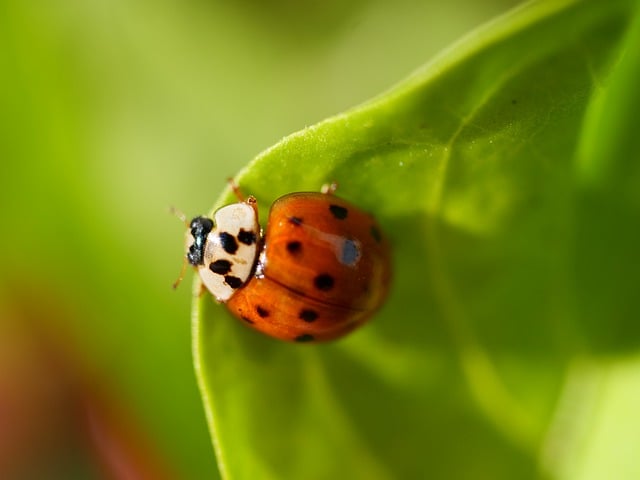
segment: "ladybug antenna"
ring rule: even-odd
[[[188,229],[190,225],[190,224],[187,220],[187,218],[185,214],[180,210],[173,206],[169,206],[169,212],[173,215],[175,216],[183,222]]]

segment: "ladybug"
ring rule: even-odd
[[[381,307],[387,295],[391,277],[391,262],[389,245],[374,217],[345,200],[334,195],[336,184],[324,187],[321,192],[304,192],[288,194],[277,199],[271,207],[265,234],[260,229],[256,199],[251,195],[245,200],[237,187],[232,182],[231,186],[240,201],[221,208],[214,213],[213,219],[203,216],[194,217],[188,225],[186,262],[196,268],[204,287],[235,316],[258,331],[281,340],[299,342],[319,342],[341,337],[364,323]]]

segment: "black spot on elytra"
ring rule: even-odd
[[[382,236],[380,230],[374,225],[372,226],[371,227],[370,232],[375,241],[379,243],[382,239]]]
[[[316,311],[309,309],[304,309],[299,312],[299,318],[304,321],[307,322],[311,322],[315,321],[318,317],[318,313]]]
[[[324,273],[316,276],[314,280],[314,284],[316,288],[323,291],[327,291],[333,288],[334,284],[334,279],[331,275]]]
[[[295,255],[300,254],[302,250],[302,246],[301,242],[297,241],[291,241],[287,243],[286,248],[289,253],[293,255]]]
[[[247,245],[251,245],[256,242],[256,237],[255,233],[251,231],[241,230],[240,231],[238,235],[238,240],[242,243]]]
[[[224,277],[225,281],[231,288],[235,289],[239,288],[242,284],[242,280],[240,278],[233,276],[228,275]]]
[[[303,334],[296,337],[295,336],[295,341],[298,342],[309,342],[314,340],[314,339],[313,335],[307,334]]]
[[[242,320],[248,323],[253,324],[254,322],[254,321],[247,317],[243,315],[243,316],[240,317]]]
[[[333,204],[329,206],[329,210],[330,210],[334,217],[340,220],[347,218],[348,214],[348,210],[344,207],[337,205]]]
[[[209,265],[209,269],[213,272],[220,275],[227,275],[231,270],[232,266],[230,262],[226,260],[222,259],[221,260],[217,260]]]
[[[293,216],[288,219],[290,223],[296,226],[298,226],[302,225],[303,221],[303,219],[299,217]]]
[[[342,263],[348,266],[353,266],[359,260],[360,256],[360,250],[356,242],[350,239],[346,239],[343,244],[340,260]]]
[[[269,315],[269,311],[260,306],[256,306],[256,311],[258,315],[262,318],[268,317]]]
[[[223,248],[227,253],[231,254],[235,254],[238,248],[238,244],[236,240],[233,235],[232,235],[227,232],[223,232],[219,234],[220,242]]]

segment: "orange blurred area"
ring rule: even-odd
[[[139,424],[131,411],[114,394],[112,385],[102,372],[92,366],[87,354],[74,346],[71,333],[64,331],[69,316],[79,314],[50,292],[26,282],[14,282],[8,294],[8,302],[0,303],[0,479],[62,478],[149,479],[178,478],[170,465],[166,464],[153,441]]]

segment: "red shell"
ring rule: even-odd
[[[331,194],[317,193],[293,193],[280,198],[272,205],[256,276],[252,278],[229,299],[227,306],[232,313],[263,333],[283,340],[296,341],[322,341],[340,337],[366,321],[383,303],[387,295],[391,276],[391,263],[389,246],[374,218],[350,203]]]

